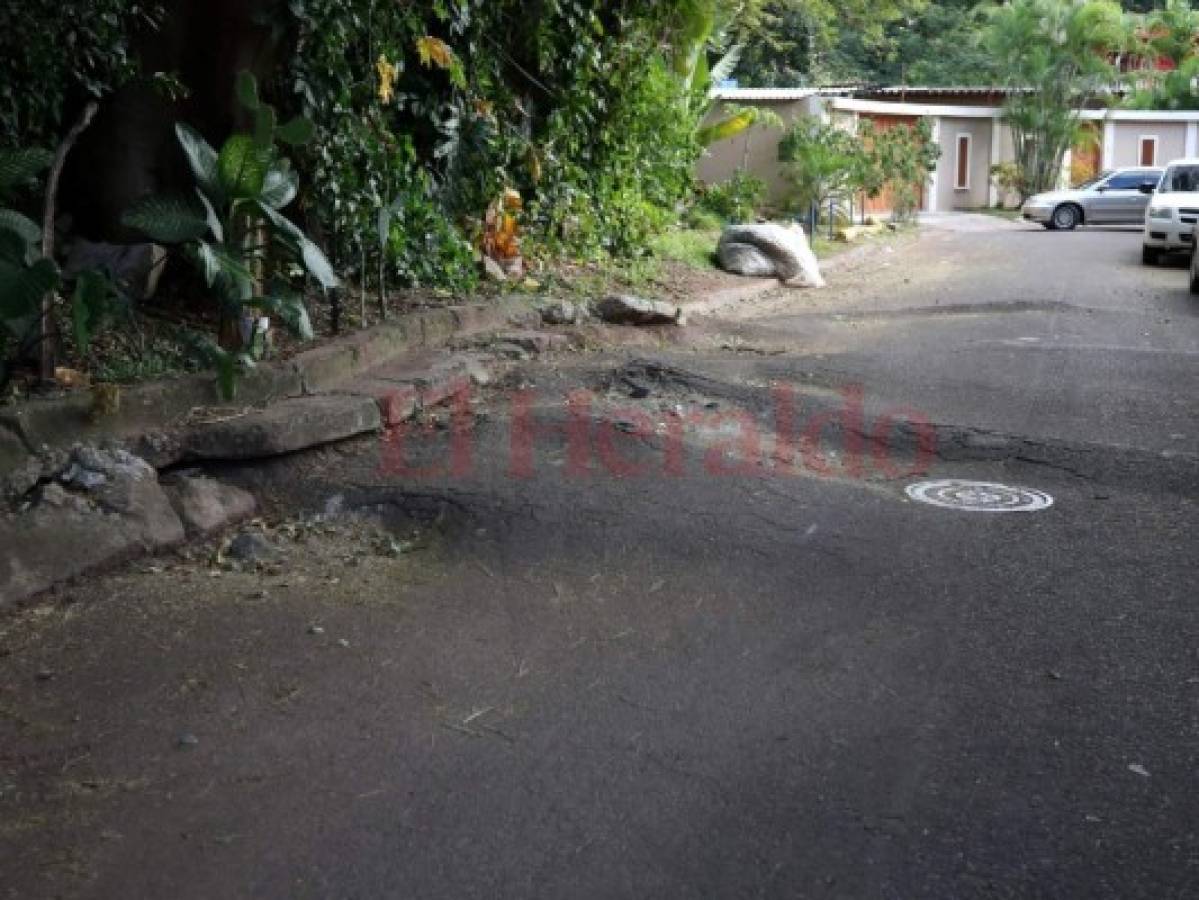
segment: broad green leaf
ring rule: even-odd
[[[220,265],[212,245],[202,240],[197,243],[195,250],[196,259],[207,287],[213,288],[220,273]]]
[[[261,105],[257,81],[254,75],[245,69],[237,74],[235,88],[237,97],[240,103],[248,110],[254,112],[258,111]]]
[[[311,120],[303,116],[297,116],[281,126],[276,131],[276,138],[283,143],[293,146],[301,146],[310,142],[315,135],[315,125]]]
[[[288,206],[297,196],[299,188],[299,178],[297,173],[291,169],[286,160],[282,160],[271,167],[266,177],[260,199],[265,204],[276,210],[280,210]]]
[[[194,248],[196,260],[208,286],[218,290],[224,299],[231,304],[243,303],[253,297],[253,277],[244,262],[222,245],[199,241]]]
[[[32,250],[42,239],[42,229],[30,219],[15,210],[0,208],[0,236],[5,232],[16,235],[20,240],[27,251]],[[28,251],[23,258],[25,262],[31,262]]]
[[[53,153],[39,148],[14,150],[0,150],[0,196],[7,195],[10,191],[27,183],[49,166],[53,160]]]
[[[80,352],[86,352],[97,327],[103,319],[107,311],[107,303],[111,290],[111,283],[102,273],[95,271],[84,271],[78,276],[71,304],[72,322],[76,343]]]
[[[191,170],[201,190],[215,203],[219,203],[223,195],[220,181],[217,152],[197,131],[184,124],[176,124],[177,139],[184,152]]]
[[[30,259],[30,246],[18,232],[0,227],[0,259],[18,266],[25,266],[30,264],[34,261]]]
[[[279,234],[288,242],[294,245],[299,252],[306,269],[325,289],[333,289],[339,286],[340,282],[324,253],[293,223],[267,205],[260,202],[258,206]]]
[[[218,392],[222,400],[228,402],[235,399],[237,383],[237,359],[235,354],[224,349],[209,335],[188,331],[183,334],[183,339],[195,357],[215,370]]]
[[[208,233],[209,225],[205,208],[197,198],[184,195],[147,196],[127,211],[122,218],[123,224],[144,234],[157,242],[165,244],[181,244],[200,239]]]
[[[239,199],[257,199],[262,191],[272,155],[269,149],[260,147],[252,136],[238,133],[230,137],[221,149],[218,159],[218,167],[221,185],[227,195]]]
[[[697,134],[697,139],[701,146],[709,146],[714,143],[737,136],[753,125],[757,118],[756,112],[752,109],[742,111],[711,126],[701,129]]]
[[[224,228],[214,207],[203,191],[197,188],[196,193],[204,209],[208,226],[210,231],[218,243],[224,243]]]
[[[255,113],[255,128],[254,139],[258,147],[263,150],[269,150],[273,147],[277,123],[277,115],[272,106],[262,104]]]
[[[265,310],[274,314],[299,338],[306,341],[312,340],[315,336],[308,311],[301,296],[295,294],[286,294],[275,296],[258,298],[254,301]]]
[[[0,320],[17,320],[36,314],[44,295],[57,287],[60,282],[59,269],[52,260],[42,258],[31,266],[19,265],[7,260],[0,260]]]

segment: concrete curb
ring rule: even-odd
[[[159,481],[160,470],[179,463],[256,460],[284,455],[401,425],[425,409],[452,401],[467,385],[489,383],[498,364],[483,354],[450,351],[445,345],[474,334],[528,327],[540,318],[528,303],[512,301],[495,305],[424,311],[332,342],[275,365],[264,366],[244,380],[237,409],[212,408],[217,398],[211,376],[193,376],[135,386],[127,391],[120,414],[97,424],[90,417],[90,396],[70,396],[0,411],[0,481],[16,500],[10,513],[0,507],[0,542],[8,551],[0,559],[0,607],[25,601],[61,584],[184,541],[185,524],[170,485]],[[87,449],[67,452],[68,446],[116,442],[135,455],[120,456],[121,450],[103,452],[141,469],[131,481],[137,505],[110,509],[65,482],[71,461]],[[225,502],[233,489],[214,483],[200,500]],[[244,517],[236,508],[215,510],[223,528]],[[45,446],[49,453],[30,453],[32,446]],[[211,520],[214,509],[199,509]]]
[[[42,449],[61,450],[78,443],[117,442],[134,445],[158,468],[182,460],[173,442],[157,437],[187,428],[190,414],[198,408],[223,406],[211,375],[198,374],[128,386],[121,391],[120,410],[97,421],[92,415],[92,397],[85,392],[0,409],[0,480],[20,467]],[[538,312],[525,300],[507,300],[492,304],[439,308],[407,314],[362,332],[341,337],[282,362],[263,365],[240,380],[235,405],[240,408],[268,406],[279,401],[323,393],[415,350],[442,348],[456,338],[487,331],[539,324]]]

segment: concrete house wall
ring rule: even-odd
[[[785,131],[801,118],[824,115],[823,107],[814,96],[796,99],[772,100],[758,100],[751,104],[772,111],[782,119],[786,128],[756,126],[731,139],[719,142],[711,146],[700,160],[696,175],[703,184],[715,184],[727,181],[740,169],[745,169],[766,183],[768,204],[777,206],[785,203],[790,188],[778,159],[778,148]],[[718,122],[729,114],[732,105],[752,105],[739,101],[735,104],[719,104],[707,118],[706,125]]]
[[[992,123],[991,119],[943,117],[939,119],[938,140],[942,153],[938,166],[937,191],[937,210],[970,209],[989,205],[991,155]],[[969,137],[968,188],[957,187],[959,139],[963,136]]]
[[[1111,163],[1107,168],[1142,165],[1139,155],[1141,137],[1157,137],[1156,165],[1164,165],[1170,161],[1186,155],[1186,125],[1182,123],[1150,122],[1117,122],[1112,125],[1115,132],[1114,141],[1114,153]]]

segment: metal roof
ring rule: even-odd
[[[724,88],[713,90],[713,96],[722,100],[751,102],[758,101],[794,101],[816,96],[881,95],[975,95],[982,96],[1014,92],[1011,88],[986,87],[869,86],[858,83],[850,84],[788,88],[783,87],[761,88]]]
[[[750,102],[757,101],[795,101],[805,99],[821,92],[817,89],[813,88],[722,88],[712,92],[714,97],[721,100]]]
[[[999,86],[947,86],[943,87],[927,86],[912,86],[897,85],[862,89],[862,93],[885,94],[955,95],[986,95],[1031,92],[1030,88],[1015,88]]]

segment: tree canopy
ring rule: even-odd
[[[794,86],[849,83],[862,84],[979,85],[1002,83],[1005,73],[983,42],[990,13],[1005,5],[1001,0],[886,0],[835,4],[822,0],[756,0],[741,16],[736,38],[747,45],[735,77],[746,86]],[[1168,79],[1163,74],[1152,87],[1168,94],[1172,100],[1142,96],[1141,105],[1196,105],[1186,95],[1196,71],[1183,71],[1195,55],[1196,13],[1190,0],[1126,0],[1122,5],[1134,41],[1122,49],[1175,63],[1178,74]]]

